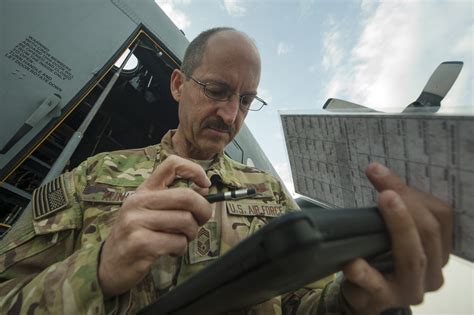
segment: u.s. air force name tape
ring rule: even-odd
[[[255,216],[274,217],[278,217],[282,215],[282,206],[274,204],[255,203],[247,202],[249,203],[227,201],[226,203],[227,211],[228,213],[233,215],[248,216]]]

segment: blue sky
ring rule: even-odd
[[[262,57],[262,76],[258,94],[271,104],[261,111],[249,113],[246,122],[261,146],[289,189],[294,191],[278,110],[312,110],[321,108],[328,98],[338,98],[391,112],[398,112],[417,98],[435,68],[443,61],[464,61],[464,67],[453,87],[442,103],[446,111],[474,113],[473,85],[474,27],[474,1],[468,0],[439,1],[435,0],[388,1],[346,0],[319,1],[313,0],[214,0],[155,0],[191,41],[202,30],[218,26],[231,26],[248,33],[256,42]],[[453,257],[445,270],[446,284],[442,290],[429,296],[421,307],[415,308],[415,314],[471,314],[474,310],[472,299],[474,295],[474,265]]]

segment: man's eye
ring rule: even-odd
[[[255,96],[251,95],[243,95],[241,98],[241,104],[246,107],[250,107],[250,106],[255,98]]]
[[[208,84],[206,87],[206,91],[209,97],[220,100],[224,100],[228,98],[229,92],[229,90],[224,86],[216,85],[212,85]]]

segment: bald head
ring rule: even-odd
[[[186,50],[181,67],[182,72],[188,75],[192,75],[198,66],[201,65],[204,55],[210,43],[210,50],[217,45],[224,44],[229,45],[229,41],[225,43],[221,40],[230,39],[230,43],[234,40],[242,44],[255,54],[254,55],[258,61],[260,68],[260,56],[257,48],[253,40],[248,35],[233,28],[227,27],[217,27],[202,32],[191,42]],[[236,48],[244,48],[241,46]],[[214,37],[215,40],[211,41]]]

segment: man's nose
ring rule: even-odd
[[[234,94],[226,101],[224,101],[220,102],[219,107],[217,114],[222,118],[225,123],[229,125],[233,124],[240,110],[240,98],[239,96]]]

